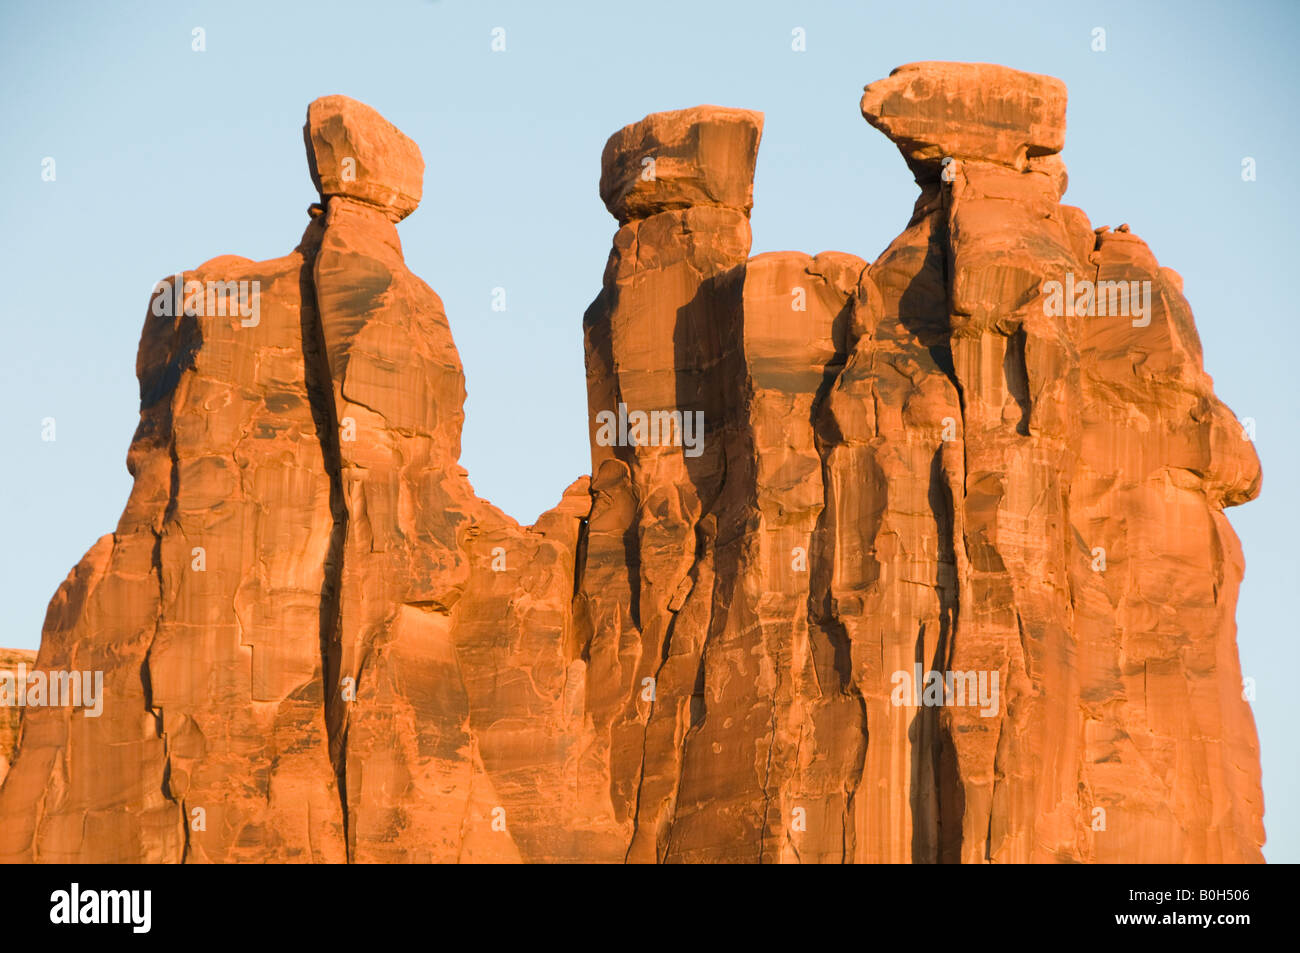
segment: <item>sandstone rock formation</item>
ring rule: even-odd
[[[599,192],[618,224],[601,291],[584,318],[592,465],[531,528],[477,498],[458,459],[466,383],[439,297],[405,267],[396,226],[421,200],[420,149],[370,108],[336,95],[312,103],[304,136],[320,199],[297,249],[271,262],[219,257],[157,289],[140,345],[141,420],[127,461],[136,483],[117,530],[95,544],[52,600],[36,668],[103,671],[103,714],[27,706],[18,740],[0,708],[0,861],[821,862],[1259,861],[1263,837],[1258,755],[1251,712],[1241,697],[1233,615],[1243,559],[1223,510],[1258,494],[1259,463],[1230,411],[1214,397],[1181,283],[1127,228],[1094,230],[1081,210],[1062,205],[1065,90],[1060,81],[990,65],[915,63],[866,88],[862,113],[897,144],[921,189],[911,222],[873,263],[842,252],[750,254],[749,212],[762,115],[710,106],[652,115],[610,137]]]
[[[15,704],[0,705],[0,783],[2,783],[17,745],[22,708]],[[18,678],[34,668],[35,653],[30,651],[5,649],[0,651],[0,680],[4,680],[5,675],[12,676],[15,686]]]

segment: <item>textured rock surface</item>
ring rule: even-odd
[[[370,107],[344,96],[335,95],[320,98],[311,104],[305,129],[309,166],[313,182],[323,197],[346,196],[379,208],[391,221],[398,221],[413,212],[420,202],[423,184],[424,162],[418,146]]]
[[[4,779],[17,746],[22,709],[16,704],[0,706],[0,783]],[[16,681],[20,665],[25,665],[27,670],[34,668],[35,652],[5,649],[0,651],[0,673],[12,673]]]
[[[922,189],[910,223],[873,263],[842,252],[750,254],[749,211],[762,116],[710,106],[653,115],[613,135],[602,154],[601,195],[618,224],[600,293],[584,317],[592,465],[531,528],[478,499],[458,462],[465,380],[439,297],[405,267],[395,223],[418,205],[423,166],[417,147],[371,109],[340,96],[313,102],[304,135],[321,200],[297,249],[277,261],[214,258],[184,280],[256,283],[258,315],[151,307],[140,346],[141,422],[127,460],[136,482],[117,530],[96,543],[53,598],[36,667],[104,672],[103,716],[38,706],[0,722],[0,861],[353,861],[846,862],[1259,861],[1264,831],[1254,724],[1241,692],[1233,618],[1243,559],[1223,510],[1258,494],[1259,463],[1230,411],[1214,397],[1181,283],[1127,228],[1094,230],[1081,210],[1062,205],[1065,90],[1059,81],[990,65],[917,63],[866,87],[863,115],[896,142]],[[958,692],[927,694],[927,671],[955,672]],[[1052,284],[1101,290],[1062,309]]]
[[[1066,87],[1060,80],[991,64],[924,62],[897,67],[888,78],[867,85],[860,104],[865,119],[895,142],[918,179],[937,177],[944,157],[971,158],[1023,170],[1029,163],[1060,153],[1065,141]]]
[[[609,210],[622,224],[667,210],[714,206],[748,213],[752,205],[752,182],[762,124],[761,115],[744,110],[701,105],[692,109],[653,114],[611,136],[603,150],[600,195]]]

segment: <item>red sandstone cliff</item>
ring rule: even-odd
[[[599,192],[618,223],[601,291],[583,319],[592,437],[592,466],[533,527],[523,527],[476,496],[458,460],[465,382],[439,296],[406,268],[396,226],[421,200],[423,162],[417,146],[366,106],[336,95],[311,104],[306,131],[311,175],[322,197],[297,248],[273,262],[217,257],[154,294],[140,347],[141,420],[127,462],[136,483],[116,531],[95,543],[52,600],[35,669],[103,672],[103,714],[39,704],[0,721],[0,861],[432,861],[830,862],[1259,861],[1264,832],[1253,717],[1241,696],[1233,617],[1243,558],[1223,510],[1258,494],[1259,463],[1230,411],[1214,397],[1181,283],[1129,230],[1093,229],[1082,210],[1062,205],[1065,92],[1060,81],[988,65],[920,63],[866,87],[862,114],[897,144],[921,189],[911,222],[873,263],[841,252],[749,254],[752,176],[763,123],[760,114],[712,106],[652,115],[610,137]]]

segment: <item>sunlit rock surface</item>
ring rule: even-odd
[[[750,254],[749,217],[762,114],[711,106],[651,115],[609,138],[599,192],[617,223],[601,290],[583,318],[592,466],[529,528],[477,497],[459,460],[465,381],[440,298],[406,267],[396,224],[420,204],[424,164],[418,147],[371,108],[337,95],[312,103],[304,133],[319,202],[296,249],[268,263],[224,255],[159,286],[150,302],[138,358],[142,417],[127,459],[135,484],[117,529],[92,547],[51,601],[39,654],[0,652],[0,702],[22,662],[28,670],[103,673],[102,711],[49,703],[0,706],[0,862],[1259,862],[1262,803],[1255,725],[1242,693],[1233,614],[1244,561],[1223,510],[1259,493],[1259,463],[1234,416],[1214,395],[1181,281],[1127,227],[1094,229],[1082,210],[1062,205],[1066,90],[1058,80],[985,64],[913,63],[866,87],[862,114],[896,143],[921,189],[911,221],[873,262],[843,252]]]

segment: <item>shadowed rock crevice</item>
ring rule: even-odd
[[[1020,326],[1006,341],[1003,368],[1007,389],[1020,409],[1021,416],[1015,427],[1017,433],[1023,436],[1030,436],[1029,428],[1032,403],[1029,391],[1029,383],[1025,352],[1026,342],[1026,334],[1024,328]]]
[[[314,204],[310,210],[312,219],[297,249],[304,259],[299,271],[300,331],[304,369],[304,381],[312,417],[319,439],[322,464],[329,479],[329,509],[332,523],[322,569],[322,583],[318,606],[319,645],[325,720],[329,756],[336,780],[345,846],[350,844],[346,792],[347,705],[343,697],[341,681],[340,593],[344,542],[346,538],[348,516],[343,496],[341,455],[338,446],[341,425],[335,412],[323,331],[317,309],[312,278],[315,259],[324,230],[323,207]],[[310,122],[303,126],[310,153]]]

